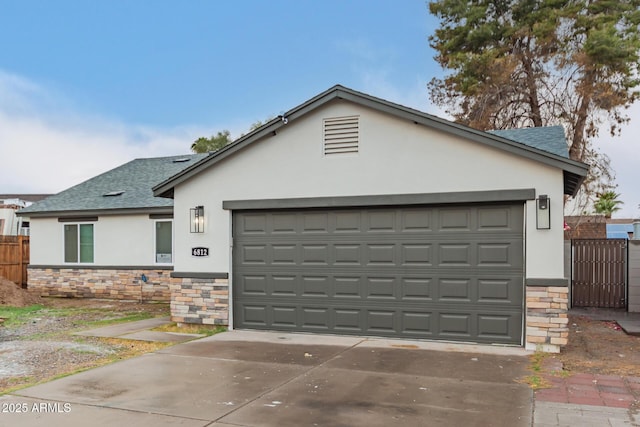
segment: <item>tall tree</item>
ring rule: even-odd
[[[593,148],[592,143],[602,125],[607,122],[612,135],[619,133],[620,125],[630,120],[623,111],[639,98],[640,0],[503,0],[485,1],[439,0],[429,2],[430,12],[440,19],[440,26],[430,38],[430,44],[437,52],[435,59],[450,73],[443,79],[433,79],[429,85],[431,99],[460,122],[482,130],[562,124],[566,129],[570,158],[593,164],[592,173],[583,188],[592,196],[598,191],[612,187],[612,178],[607,157]]]
[[[227,129],[222,131],[218,131],[216,135],[212,135],[210,138],[202,137],[198,138],[191,146],[191,150],[195,153],[205,153],[218,150],[226,145],[231,142],[230,133]]]
[[[614,191],[608,191],[598,195],[598,198],[594,204],[595,212],[598,213],[604,214],[606,218],[610,218],[613,215],[611,214],[618,211],[622,208],[619,206],[625,203],[618,199],[620,195]]]

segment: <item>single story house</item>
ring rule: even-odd
[[[169,301],[170,295],[169,284],[173,263],[173,200],[153,197],[152,187],[203,158],[206,154],[157,158],[137,159],[35,203],[19,211],[17,215],[30,218],[30,264],[28,270],[28,287],[46,296],[111,298],[147,301]]]
[[[563,130],[558,127],[483,132],[337,85],[296,107],[154,187],[155,196],[174,199],[175,259],[172,288],[172,317],[177,322],[229,324],[233,328],[365,335],[517,345],[556,353],[567,341],[568,280],[564,275],[563,240],[563,199],[576,193],[589,167],[569,159]]]
[[[50,292],[75,289],[78,296],[127,295],[127,289],[153,283],[145,293],[170,293],[172,320],[183,323],[224,324],[234,328],[364,335],[514,345],[556,353],[567,340],[568,279],[564,275],[563,240],[563,199],[576,193],[588,171],[587,165],[569,159],[563,129],[554,127],[483,132],[337,85],[296,107],[214,153],[197,158],[140,159],[90,180],[30,208],[32,227],[32,261],[29,286]],[[171,223],[172,252],[163,245],[165,221]]]

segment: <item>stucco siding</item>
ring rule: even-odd
[[[94,265],[113,266],[151,266],[155,264],[155,221],[147,215],[125,215],[99,216],[98,221],[94,222]],[[65,265],[64,260],[63,233],[65,223],[58,222],[57,218],[32,218],[31,223],[31,265]]]
[[[535,188],[537,194],[547,194],[551,201],[551,230],[536,230],[535,203],[529,200],[525,209],[526,237],[526,273],[528,277],[547,278],[564,278],[563,245],[563,176],[561,170],[515,155],[466,140],[342,101],[335,101],[282,128],[276,135],[253,144],[246,149],[224,160],[175,188],[174,223],[176,240],[175,271],[210,272],[230,272],[231,212],[222,209],[222,201],[229,200],[369,195],[459,192]],[[322,118],[352,115],[360,116],[359,153],[325,157],[322,150]],[[197,205],[205,206],[205,234],[189,234],[188,209]],[[207,258],[191,257],[190,247],[209,246],[211,255]]]

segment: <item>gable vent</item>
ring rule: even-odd
[[[324,154],[328,155],[350,153],[357,153],[359,141],[359,116],[351,116],[349,117],[344,117],[328,118],[323,120],[324,132]]]

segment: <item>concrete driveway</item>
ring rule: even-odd
[[[233,331],[179,345],[157,352],[74,375],[0,397],[0,425],[31,426],[227,426],[460,426],[531,426],[533,393],[527,386],[513,381],[526,375],[528,360],[521,349],[441,344],[407,341],[243,331]]]

